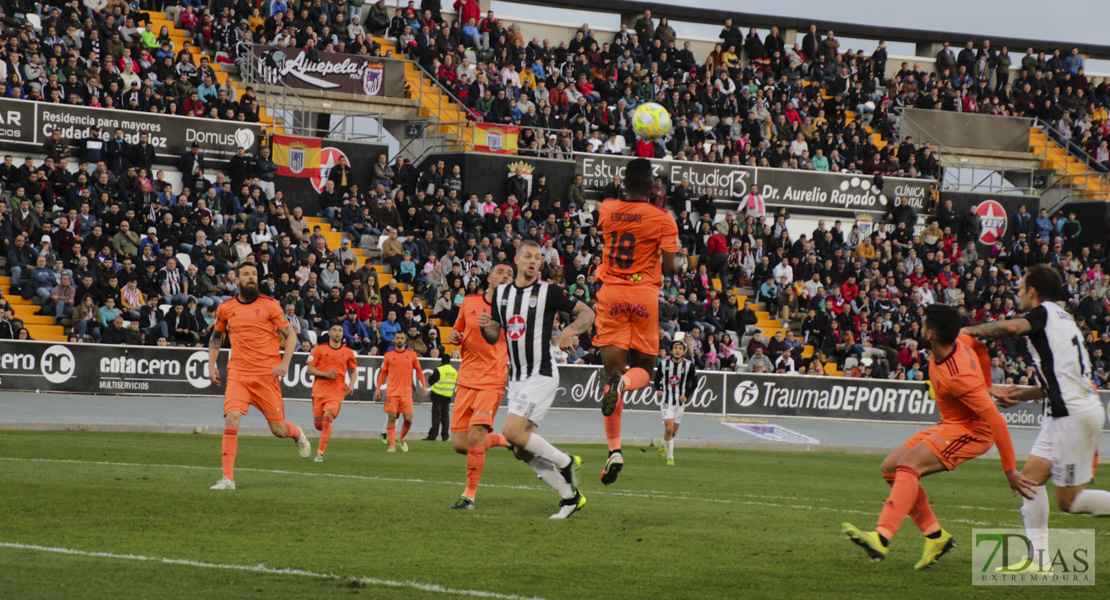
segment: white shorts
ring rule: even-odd
[[[670,405],[664,404],[661,407],[662,418],[664,421],[668,420],[672,420],[677,424],[681,423],[684,412],[685,404]]]
[[[1092,479],[1093,463],[1106,417],[1101,405],[1069,416],[1057,418],[1045,417],[1038,435],[1029,454],[1052,461],[1052,483],[1058,487],[1070,487],[1086,484]]]
[[[521,381],[510,381],[507,388],[508,412],[538,424],[542,420],[552,405],[559,387],[559,377],[531,376]]]

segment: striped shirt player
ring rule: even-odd
[[[1091,479],[1100,436],[1106,416],[1092,381],[1092,366],[1082,335],[1073,318],[1055,302],[1063,285],[1061,275],[1050,267],[1038,265],[1028,269],[1019,286],[1019,304],[1026,313],[1019,318],[989,323],[965,329],[969,335],[986,338],[1010,338],[1024,336],[1036,370],[1038,386],[1021,389],[1015,387],[993,386],[992,391],[1001,406],[1012,406],[1024,400],[1043,400],[1043,416],[1041,426],[1022,473],[1036,484],[1031,497],[1024,500],[1022,514],[1031,547],[1030,555],[1019,564],[1002,567],[1011,572],[1034,572],[1051,563],[1048,546],[1048,525],[1049,503],[1044,485],[1051,477],[1058,506],[1066,512],[1092,514],[1098,516],[1110,515],[1110,492],[1083,488]]]
[[[510,411],[512,411],[514,395],[519,402],[522,394],[513,394],[514,386],[518,392],[526,390],[525,383],[529,383],[538,393],[531,394],[535,400],[547,399],[553,401],[559,378],[557,364],[552,354],[550,341],[555,317],[559,311],[569,312],[575,309],[577,303],[561,288],[546,282],[537,281],[525,287],[519,287],[514,283],[503,284],[496,289],[490,318],[500,323],[504,330],[508,353]],[[537,423],[542,419],[550,405],[543,406],[543,402],[529,402],[529,407],[518,407],[522,416]]]
[[[514,258],[517,269],[515,280],[499,285],[494,292],[490,312],[477,315],[477,322],[486,341],[491,344],[497,343],[503,331],[508,350],[508,415],[503,430],[504,437],[516,448],[515,452],[546,483],[559,493],[562,499],[559,509],[551,518],[565,519],[585,505],[585,497],[577,490],[581,458],[563,453],[536,433],[537,426],[551,406],[559,387],[558,369],[550,349],[550,341],[557,312],[570,312],[574,320],[563,328],[559,344],[564,349],[570,347],[575,334],[584,334],[593,325],[593,312],[584,304],[571,299],[562,288],[539,280],[543,259],[539,245],[532,241],[524,241],[518,248]]]
[[[659,447],[660,456],[666,459],[667,466],[674,466],[673,441],[681,422],[685,406],[694,393],[696,385],[694,362],[685,358],[686,345],[683,339],[679,338],[672,343],[670,356],[662,360],[655,370],[654,384],[660,405],[665,430],[663,442]]]

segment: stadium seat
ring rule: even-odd
[[[188,269],[188,267],[192,265],[192,259],[188,254],[184,253],[179,253],[175,255],[178,262],[183,269]]]

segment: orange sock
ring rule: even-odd
[[[323,427],[323,425],[322,420],[320,421],[314,421],[314,426],[317,430],[318,431],[322,431]]]
[[[317,454],[322,455],[324,454],[332,433],[333,421],[333,417],[329,415],[325,415],[322,420],[322,431],[318,446]]]
[[[494,447],[508,447],[508,442],[504,435],[493,433],[488,433],[485,440],[484,449],[488,449]]]
[[[622,377],[625,391],[635,391],[647,387],[650,383],[650,376],[646,370],[636,367],[628,369]]]
[[[469,446],[467,457],[467,469],[466,486],[463,495],[472,500],[474,499],[481,477],[486,457],[486,450],[484,446]]]
[[[919,492],[914,505],[909,514],[910,517],[922,532],[926,535],[932,534],[940,529],[939,523],[927,500],[927,496],[922,486],[919,486]],[[883,473],[883,477],[892,488],[895,480],[895,474]]]
[[[621,421],[623,410],[623,395],[617,402],[614,412],[609,417],[603,417],[606,436],[609,450],[612,451],[621,449]]]
[[[295,425],[288,421],[284,421],[285,429],[285,433],[284,437],[289,438],[298,439],[302,435],[302,431]]]
[[[404,440],[411,427],[411,422],[404,422],[402,428],[400,439]]]
[[[892,490],[881,512],[876,529],[884,537],[889,541],[894,537],[905,518],[915,507],[919,500],[917,496],[921,495],[920,473],[911,467],[900,465],[897,470]],[[927,505],[927,500],[922,501]]]
[[[222,455],[221,455],[223,475],[228,479],[234,481],[234,465],[237,452],[237,429],[229,428],[225,428],[222,440]]]
[[[390,447],[394,447],[396,445],[395,441],[396,425],[388,425],[386,431],[387,429],[387,434],[388,442]]]

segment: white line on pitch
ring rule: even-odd
[[[262,565],[244,565],[213,563],[183,559],[164,558],[130,554],[120,554],[104,552],[93,552],[67,548],[43,546],[0,541],[0,547],[47,552],[80,556],[140,561],[205,568],[245,571],[281,575],[291,575],[325,579],[357,581],[369,585],[415,589],[420,591],[506,600],[543,600],[542,598],[514,595],[478,590],[457,589],[411,581],[402,581],[386,580],[370,577],[350,578],[330,573],[322,573],[299,569],[285,568],[273,568]]]
[[[786,504],[761,501],[766,499],[815,501],[815,499],[799,497],[748,495],[739,496],[756,500],[738,500],[671,494],[663,492],[640,493],[593,490],[590,494],[651,499],[658,499],[696,501],[725,504],[752,505],[868,515],[873,515],[876,511],[871,511],[799,504]],[[236,467],[236,471],[317,477],[323,477],[375,481],[447,485],[456,486],[461,485],[456,481],[444,481],[413,478],[394,478],[345,474],[263,469]],[[7,457],[0,457],[0,460],[9,461],[84,464],[107,466],[185,469],[211,471],[219,468],[190,465],[128,463],[123,462]],[[483,483],[481,487],[549,492],[549,488],[544,487],[523,485],[489,484]],[[1007,523],[950,518],[945,521],[976,525],[1007,525]]]

